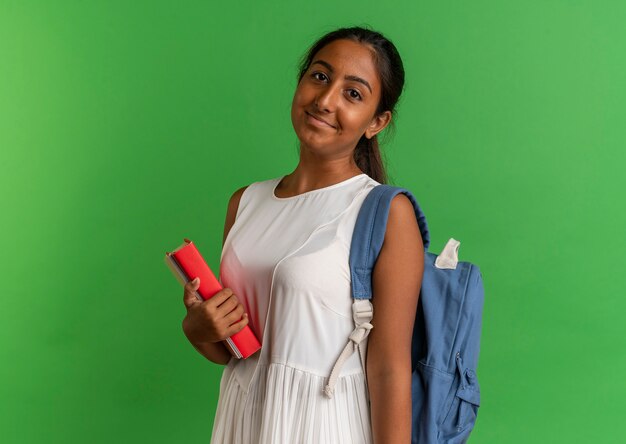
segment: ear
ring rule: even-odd
[[[392,117],[392,113],[388,110],[374,117],[366,129],[365,133],[364,133],[367,139],[370,139],[385,128],[390,122]]]

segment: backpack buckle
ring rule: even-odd
[[[352,305],[353,317],[356,327],[364,323],[368,323],[372,320],[373,316],[373,306],[369,299],[356,299]]]

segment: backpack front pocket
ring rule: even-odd
[[[462,361],[459,353],[457,353],[457,378],[454,380],[459,382],[457,389],[450,394],[452,399],[446,403],[450,405],[440,426],[438,440],[441,443],[452,444],[458,444],[466,442],[477,418],[478,408],[480,405],[480,392],[478,380],[475,372],[469,368],[463,368]]]

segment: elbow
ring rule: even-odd
[[[367,359],[367,380],[386,382],[402,381],[411,383],[411,354],[409,353],[405,356],[398,356],[391,359]]]

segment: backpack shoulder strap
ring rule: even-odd
[[[381,184],[373,188],[365,199],[358,215],[352,238],[349,260],[352,284],[351,290],[353,299],[372,299],[372,288],[371,275],[373,268],[383,244],[391,202],[396,195],[402,193],[406,195],[413,204],[425,251],[430,243],[429,232],[425,216],[411,192],[404,188]]]
[[[381,184],[373,188],[366,197],[359,212],[352,237],[349,260],[352,284],[351,289],[353,300],[352,310],[355,327],[333,367],[323,391],[328,398],[332,398],[334,391],[334,387],[344,363],[354,352],[358,351],[365,372],[365,356],[364,341],[372,328],[373,308],[370,300],[372,296],[371,273],[383,243],[389,211],[392,199],[399,193],[405,193],[413,203],[425,249],[429,246],[429,235],[425,217],[412,194],[406,189]]]

